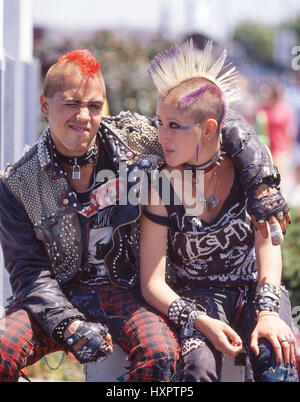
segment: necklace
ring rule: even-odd
[[[75,180],[80,180],[81,178],[81,167],[86,165],[92,162],[95,162],[98,156],[98,148],[96,142],[84,155],[78,156],[67,156],[60,153],[57,149],[53,143],[53,147],[54,151],[55,152],[60,160],[68,165],[72,166],[72,179]]]
[[[218,179],[218,175],[220,167],[220,164],[223,159],[223,153],[219,150],[216,154],[212,156],[209,160],[202,164],[198,165],[193,165],[186,163],[184,165],[184,169],[188,169],[192,170],[193,179],[195,179],[195,187],[197,183],[196,176],[197,171],[202,170],[204,175],[216,167],[216,169],[212,176],[207,188],[207,194],[215,178],[215,184],[214,191],[207,201],[204,193],[199,197],[199,201],[204,204],[204,210],[207,209],[210,211],[215,208],[218,204],[219,200],[216,196],[216,191]]]
[[[215,185],[213,193],[209,198],[208,200],[204,199],[204,209],[208,208],[208,211],[210,211],[218,205],[219,201],[219,200],[216,196],[216,191],[218,179],[218,175],[220,167],[220,164],[219,164],[216,169],[209,184],[208,189],[209,191],[210,186],[214,179],[215,179]]]
[[[220,161],[224,160],[223,159],[222,154],[224,153],[219,150],[216,154],[212,156],[209,160],[202,164],[197,165],[193,165],[188,163],[184,163],[183,167],[188,170],[192,170],[193,176],[195,176],[197,170],[203,170],[204,174],[207,173],[215,167],[215,166],[220,165]]]

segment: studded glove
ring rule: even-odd
[[[272,163],[266,148],[260,141],[253,128],[242,117],[235,113],[229,113],[225,120],[222,132],[222,148],[232,160],[236,171],[238,172],[239,183],[247,195],[248,199],[247,209],[250,214],[255,216],[257,221],[266,221],[272,216],[277,217],[281,212],[285,215],[289,212],[289,208],[285,199],[279,190],[280,179],[280,175],[277,169]],[[276,194],[269,194],[260,198],[256,197],[256,190],[262,184],[278,189]]]
[[[103,339],[107,335],[108,331],[107,327],[101,324],[97,323],[85,322],[83,320],[72,335],[66,339],[65,343],[67,347],[80,363],[84,363],[96,361],[99,357],[105,357],[111,353],[111,348],[108,342]],[[83,338],[87,339],[86,340],[82,347],[76,350],[75,351],[73,347]],[[104,348],[100,349],[101,345]]]

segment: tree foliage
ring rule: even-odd
[[[283,281],[290,293],[292,305],[295,306],[297,305],[300,306],[300,208],[296,208],[291,210],[292,221],[292,225],[289,226],[285,238],[284,242],[282,244],[283,268]]]
[[[238,25],[235,30],[233,36],[233,40],[240,43],[244,48],[250,58],[267,65],[272,65],[273,61],[273,43],[274,35],[276,31],[275,27],[266,26],[258,23],[247,22]]]
[[[285,24],[286,27],[291,29],[296,33],[298,45],[300,41],[300,15],[298,15],[291,23]]]
[[[59,46],[53,44],[48,40],[42,40],[35,49],[35,56],[41,61],[43,77],[52,64],[63,54],[75,49],[89,49],[100,62],[102,71],[106,82],[107,96],[110,113],[113,115],[117,114],[122,110],[129,110],[150,116],[155,114],[156,100],[156,91],[147,71],[148,63],[157,53],[170,47],[171,43],[161,37],[157,38],[150,34],[148,36],[140,37],[129,32],[122,32],[106,30],[96,32],[94,36],[85,41],[72,40],[62,41]]]
[[[116,114],[123,110],[131,110],[146,115],[151,115],[155,114],[156,97],[156,91],[152,82],[147,72],[148,63],[154,55],[170,46],[170,43],[161,39],[148,41],[146,44],[127,34],[125,37],[108,31],[100,31],[86,46],[96,57],[100,61],[107,88],[107,94],[108,102],[111,114]]]

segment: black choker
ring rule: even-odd
[[[72,174],[72,179],[77,180],[79,180],[81,177],[80,167],[84,166],[92,162],[96,161],[96,160],[98,156],[98,148],[96,142],[84,155],[78,156],[68,156],[64,155],[59,152],[58,151],[54,144],[53,143],[54,154],[64,163],[73,167]]]
[[[54,151],[54,153],[56,153],[58,158],[64,163],[68,165],[73,166],[76,164],[80,166],[84,166],[96,160],[98,155],[98,149],[96,143],[83,155],[79,156],[67,156],[62,154],[56,149],[55,145],[53,145]]]
[[[214,156],[204,163],[199,165],[193,165],[186,163],[184,165],[184,169],[188,169],[192,170],[193,174],[195,174],[197,170],[203,170],[204,174],[208,172],[213,169],[216,165],[220,165],[220,161],[224,160],[223,159],[222,154],[224,154],[220,151],[218,151]]]

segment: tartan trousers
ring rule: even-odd
[[[121,346],[128,355],[129,371],[129,382],[145,382],[170,381],[175,373],[177,363],[179,359],[180,348],[176,333],[168,326],[168,320],[147,306],[131,291],[117,288],[111,285],[102,285],[91,290],[78,288],[70,293],[70,299],[75,305],[82,300],[84,306],[87,299],[91,302],[86,315],[90,320],[95,322],[98,316],[105,317],[106,321],[114,340]],[[0,320],[0,382],[17,382],[21,374],[21,369],[33,364],[46,355],[63,349],[61,345],[57,344],[42,328],[34,318],[17,303],[15,303],[8,307],[5,317]]]

